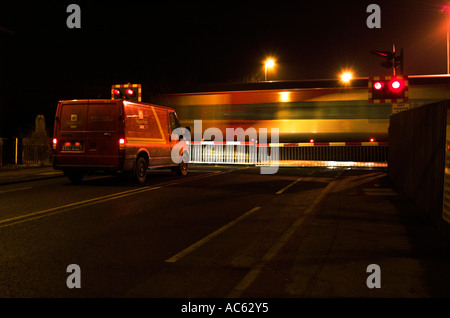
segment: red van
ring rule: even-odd
[[[53,168],[61,171],[74,183],[80,182],[85,174],[99,171],[108,173],[123,172],[130,173],[141,185],[146,180],[148,169],[153,168],[169,168],[181,175],[187,175],[189,156],[186,147],[182,147],[177,137],[172,140],[172,131],[180,126],[175,110],[169,107],[120,99],[122,100],[65,100],[58,103],[55,119],[53,141]],[[171,153],[174,147],[180,147],[179,154],[183,159],[177,165],[172,159]]]

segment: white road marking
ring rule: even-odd
[[[188,254],[192,252],[212,239],[236,224],[249,216],[260,209],[262,207],[255,207],[245,213],[212,233],[193,244],[188,247],[165,261],[169,263],[173,263],[177,261]]]
[[[304,178],[301,177],[299,178],[288,185],[275,193],[276,194],[278,195],[283,193],[286,190],[297,183],[298,182]]]
[[[312,203],[295,221],[284,233],[280,238],[257,263],[233,288],[228,294],[226,298],[235,298],[240,297],[243,292],[253,283],[260,274],[263,268],[270,260],[274,258],[281,249],[288,241],[290,238],[301,225],[309,214],[315,209],[322,199],[335,185],[337,178],[341,175],[343,171],[341,171],[335,178],[334,180],[325,187]]]
[[[11,192],[25,190],[33,188],[31,187],[23,187],[25,188],[20,188],[16,189],[6,190],[0,191],[0,194],[5,193],[7,193]]]
[[[173,181],[169,181],[158,185],[141,187],[141,188],[134,189],[112,194],[85,200],[61,206],[39,211],[6,219],[0,221],[0,228],[9,226],[37,219],[69,211],[78,208],[93,205],[112,200],[136,194],[158,189],[163,187],[190,181],[209,177],[228,172],[217,172],[211,174],[196,176]]]
[[[301,177],[299,178],[288,185],[275,193],[275,194],[279,195],[283,193],[283,192],[303,179],[303,177]],[[307,175],[308,175],[308,176],[312,174],[315,170],[310,171]]]

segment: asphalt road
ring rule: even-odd
[[[124,178],[96,176],[86,178],[82,185],[71,185],[65,177],[3,186],[0,191],[1,200],[0,241],[6,242],[0,246],[1,261],[0,292],[1,297],[117,297],[138,295],[148,297],[225,297],[243,275],[267,252],[298,216],[300,211],[307,208],[338,171],[311,169],[284,169],[275,175],[262,175],[257,167],[228,166],[224,167],[193,167],[187,177],[181,178],[168,171],[153,171],[143,188]],[[81,288],[68,288],[66,280],[71,273],[66,270],[70,264],[78,264],[80,271]],[[194,263],[188,273],[185,266],[175,273],[166,273],[170,267],[187,261]],[[177,254],[199,241],[200,245],[182,255]],[[299,177],[310,178],[306,184],[298,182]],[[204,277],[209,275],[210,279],[199,281],[197,276]],[[303,190],[304,196],[294,195]],[[189,281],[180,284],[187,276]]]
[[[430,224],[413,211],[406,221],[398,206],[414,211],[409,202],[401,198],[386,180],[386,173],[382,170],[358,170],[314,168],[282,168],[274,175],[261,175],[258,167],[234,166],[192,166],[188,176],[180,177],[168,171],[152,171],[145,185],[139,186],[121,176],[90,176],[81,185],[73,185],[64,177],[0,185],[0,297],[67,298],[139,298],[344,297],[446,297],[450,295],[448,286],[450,258],[445,246]],[[382,288],[368,288],[366,267],[373,263],[381,265],[383,273]],[[426,231],[434,234],[421,244],[428,254],[413,253],[419,248],[413,239]],[[421,226],[413,233],[409,227],[414,220]],[[70,264],[78,265],[75,271]]]

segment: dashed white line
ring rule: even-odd
[[[302,177],[299,178],[288,185],[275,193],[275,194],[279,195],[283,193],[283,192],[289,188],[294,185],[301,180],[302,180]]]
[[[205,237],[173,256],[166,260],[165,262],[169,263],[173,263],[177,261],[206,243],[215,237],[228,229],[260,209],[262,207],[255,207],[242,215]]]
[[[248,273],[238,282],[228,294],[226,298],[235,298],[240,297],[243,292],[253,283],[260,274],[262,270],[267,263],[274,258],[281,249],[290,238],[301,225],[309,214],[312,212],[321,201],[324,196],[334,187],[337,179],[341,174],[342,174],[343,170],[337,175],[332,182],[327,185],[315,199],[312,203],[294,222],[284,233],[280,238],[268,251]]]
[[[276,192],[275,194],[279,195],[281,194],[286,190],[294,185],[303,179],[303,177],[301,177],[297,179],[285,187]],[[313,170],[307,174],[308,176],[312,174],[315,171]]]

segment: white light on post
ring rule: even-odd
[[[271,58],[268,58],[265,62],[265,81],[267,81],[268,75],[268,69],[272,69],[275,65],[275,61]]]

